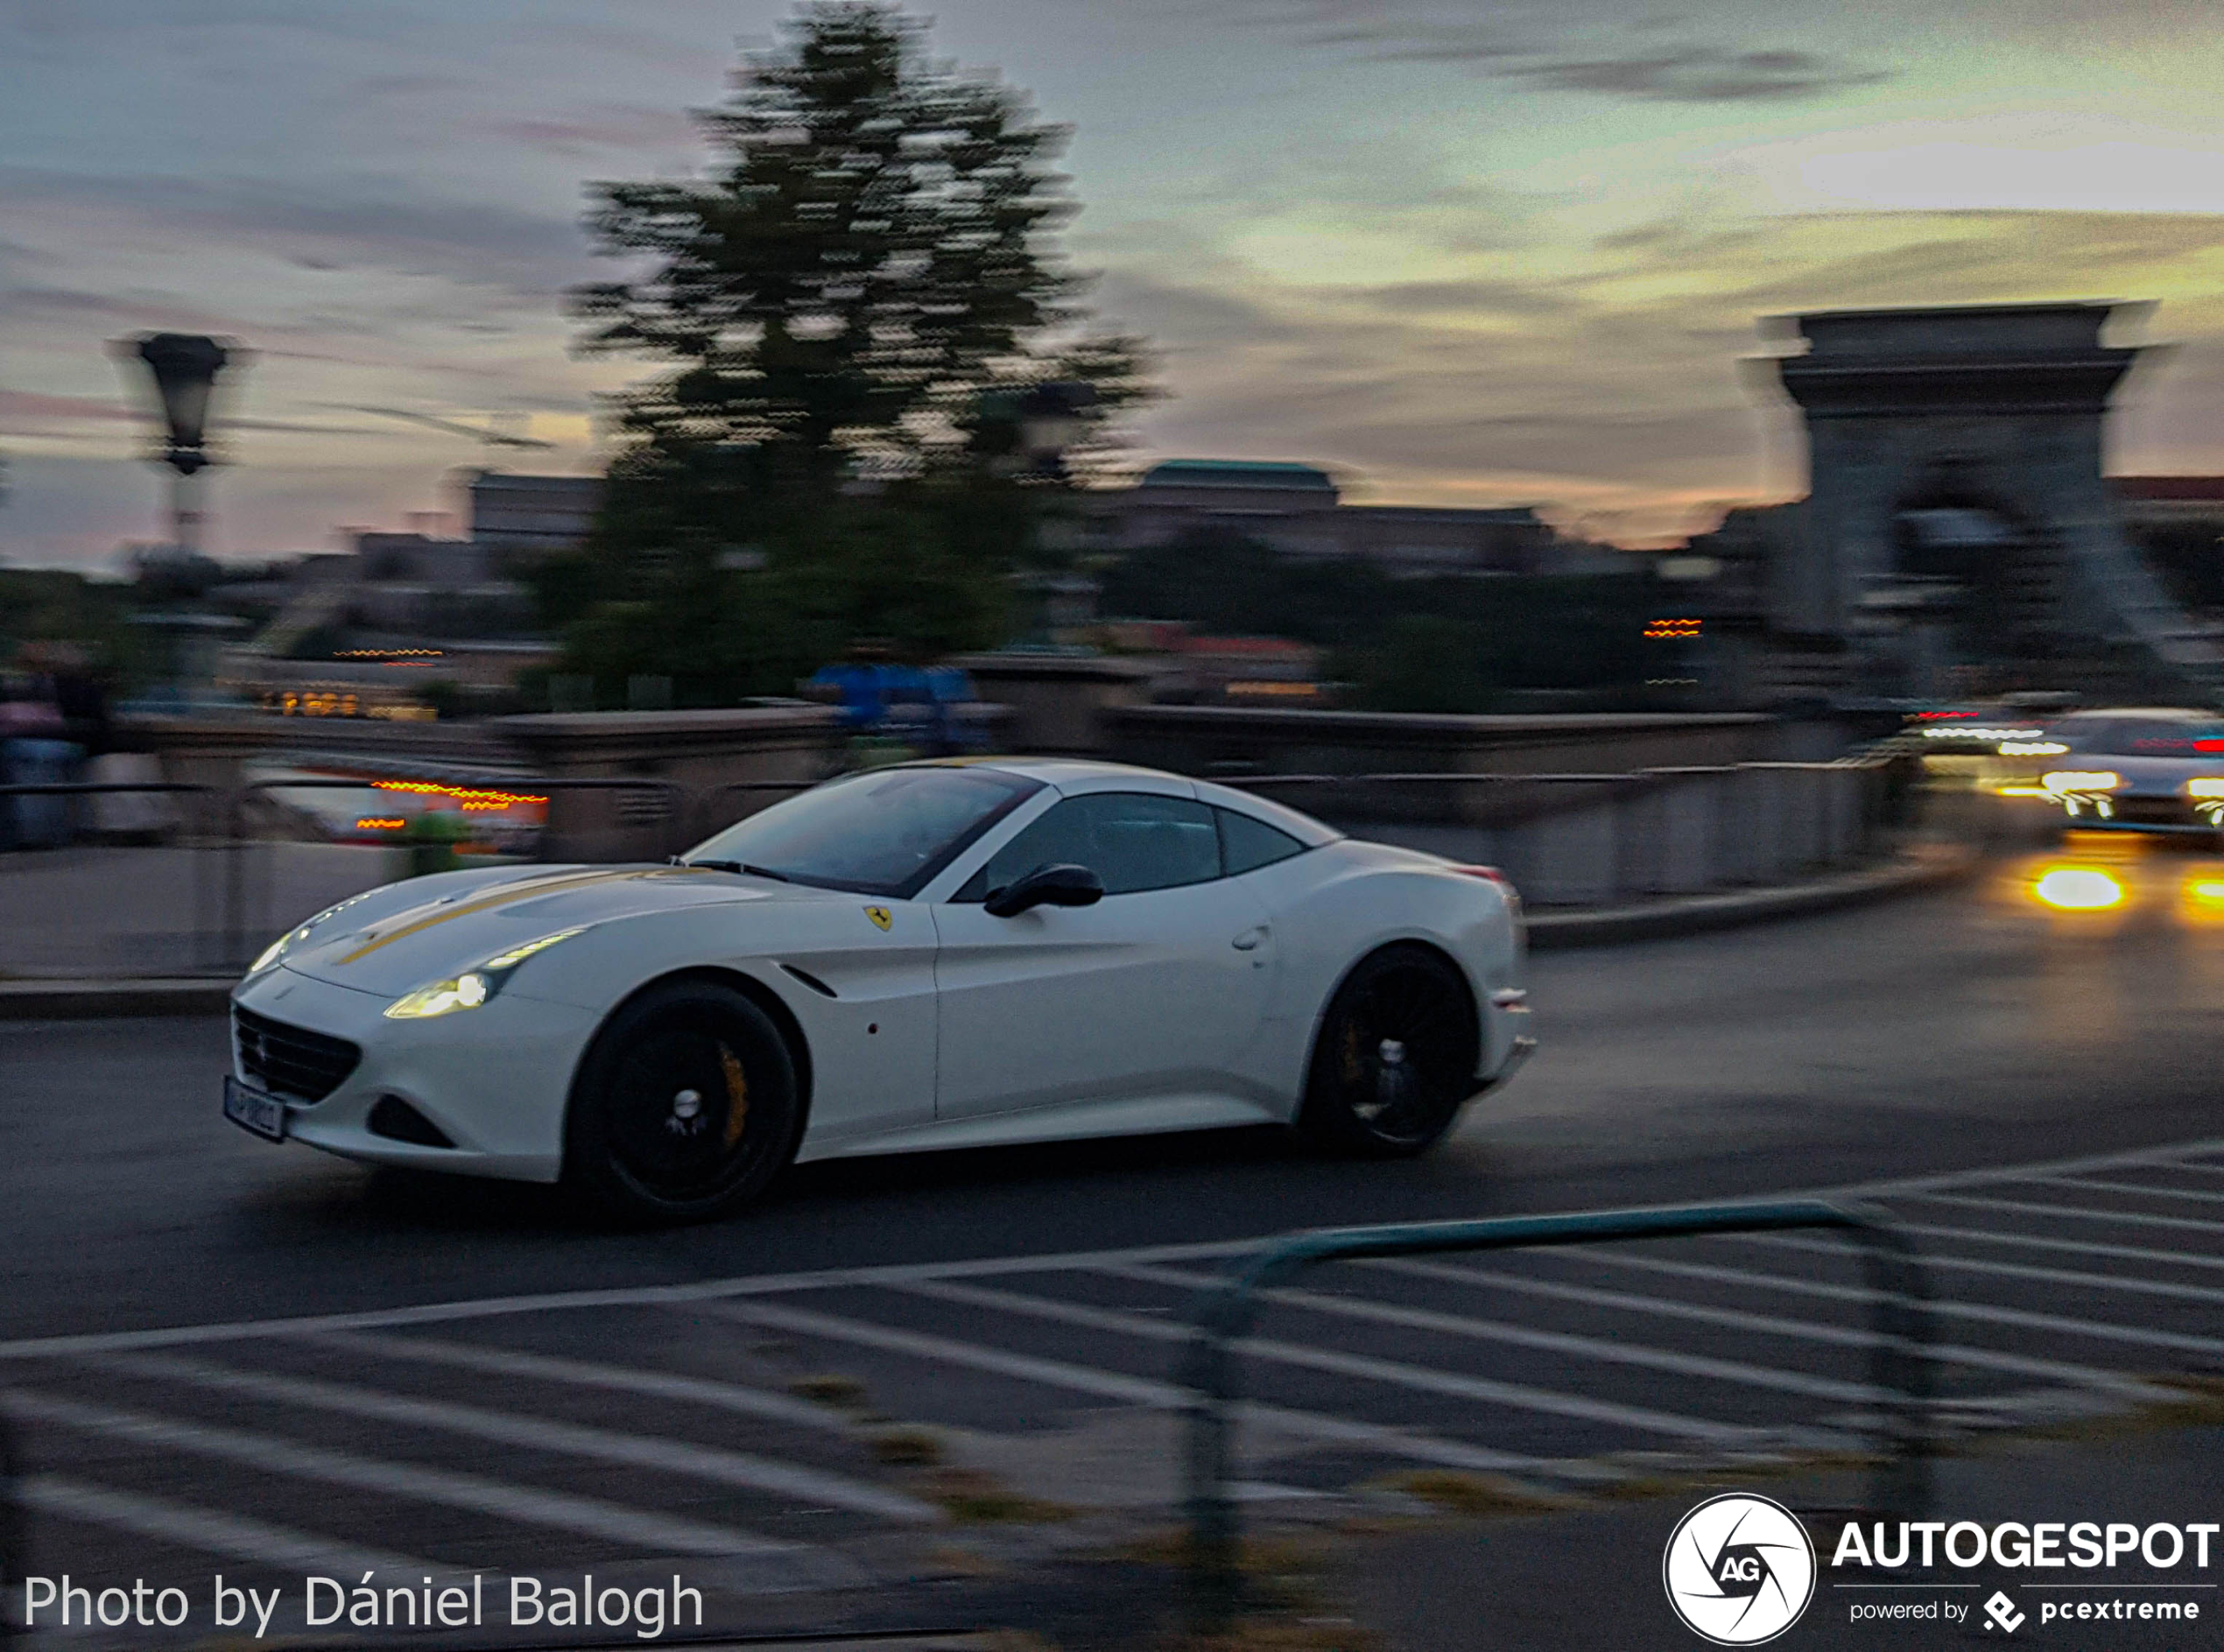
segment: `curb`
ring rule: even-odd
[[[1683,936],[1862,904],[1956,882],[1974,874],[1984,861],[1980,852],[1958,846],[1940,846],[1932,850],[1906,852],[1887,865],[1834,875],[1798,884],[1730,893],[1668,898],[1605,910],[1546,914],[1528,919],[1529,945],[1535,951]]]
[[[226,1013],[236,977],[213,978],[164,978],[116,981],[0,981],[0,1021],[220,1015]]]
[[[1529,917],[1527,927],[1531,950],[1550,950],[1692,934],[1869,903],[1959,881],[1976,871],[1983,858],[1973,850],[1946,848],[1937,852],[1905,854],[1895,862],[1785,887],[1660,900],[1606,910],[1547,914]],[[0,1021],[217,1015],[226,1013],[235,979],[200,977],[113,981],[0,981]]]

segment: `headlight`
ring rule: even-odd
[[[2224,777],[2196,777],[2186,782],[2184,789],[2188,797],[2199,798],[2224,798]]]
[[[377,889],[364,891],[329,906],[299,926],[284,933],[258,956],[247,972],[251,977],[274,965],[292,947],[308,936],[311,931],[341,911],[367,898]]]
[[[2069,749],[2066,744],[2058,742],[2047,741],[2009,740],[2001,742],[1997,749],[1998,756],[2058,756],[2066,754]]]
[[[2061,794],[2111,791],[2122,785],[2122,776],[2113,771],[2055,771],[2044,775],[2042,784],[2049,792]]]
[[[514,971],[530,957],[582,931],[576,926],[543,937],[503,953],[457,977],[437,981],[404,995],[383,1013],[389,1019],[431,1018],[479,1007],[498,993]]]

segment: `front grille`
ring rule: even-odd
[[[2114,801],[2114,818],[2128,824],[2189,826],[2201,824],[2187,804],[2179,799],[2158,797],[2126,796]]]
[[[235,1040],[241,1070],[250,1081],[267,1091],[310,1102],[320,1101],[333,1092],[357,1065],[362,1052],[351,1042],[285,1023],[234,1006]]]

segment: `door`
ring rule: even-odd
[[[1243,886],[1225,877],[1212,810],[1191,798],[1110,791],[1066,798],[1015,838],[954,899],[933,909],[938,934],[939,1119],[954,1119],[1073,1102],[1195,1096],[1264,1101],[1267,1089],[1252,1070],[1271,979],[1272,937],[1265,909]],[[1102,900],[1085,908],[1038,907],[1008,919],[989,916],[981,903],[986,893],[1043,864],[1087,865],[1106,885]]]

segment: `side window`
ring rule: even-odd
[[[1219,826],[1223,868],[1226,875],[1234,876],[1302,854],[1306,846],[1289,833],[1235,811],[1216,807],[1213,811]]]
[[[987,867],[961,890],[956,899],[975,902],[1042,865],[1066,863],[1080,864],[1097,873],[1109,896],[1209,882],[1221,875],[1221,842],[1213,809],[1190,799],[1138,793],[1095,793],[1066,799],[1056,805],[992,857]]]

